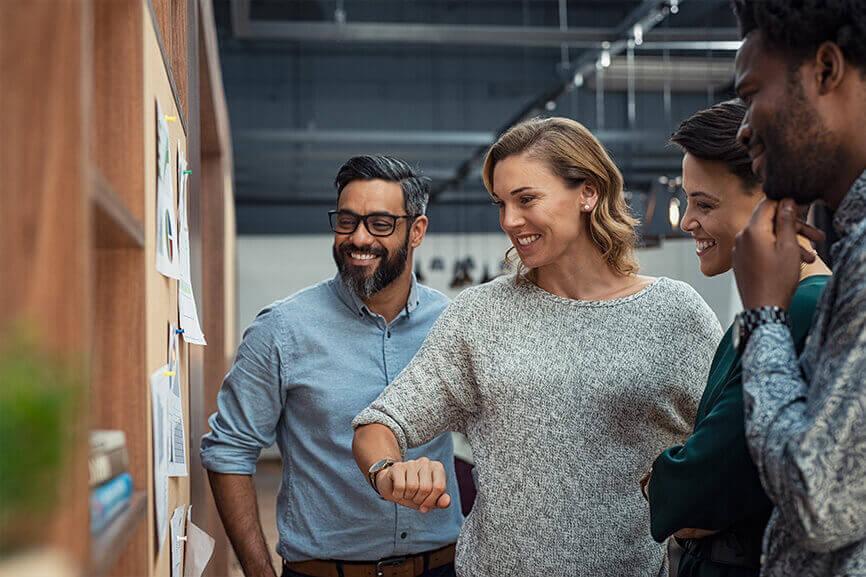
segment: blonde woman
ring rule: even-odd
[[[405,451],[449,429],[467,435],[475,456],[478,496],[458,541],[457,574],[469,577],[520,575],[657,576],[664,565],[665,549],[647,534],[648,513],[635,484],[661,449],[689,434],[714,349],[722,336],[719,323],[704,301],[686,284],[668,279],[639,276],[634,255],[635,225],[624,200],[622,176],[600,143],[581,124],[564,118],[533,119],[512,127],[489,150],[483,170],[484,183],[499,211],[501,225],[523,264],[517,273],[462,292],[440,317],[417,355],[380,397],[354,420],[356,462],[383,498],[423,512],[450,505],[453,487],[446,487],[442,464],[423,459],[402,462]]]

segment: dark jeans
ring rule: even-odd
[[[421,575],[423,577],[456,577],[454,564],[450,564],[438,568],[429,570]],[[306,575],[292,571],[285,567],[283,567],[282,577],[307,577]]]

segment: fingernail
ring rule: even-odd
[[[787,213],[793,213],[794,207],[794,203],[793,201],[789,199],[785,199],[783,203],[783,210]]]

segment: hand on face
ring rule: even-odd
[[[738,288],[745,310],[766,306],[777,306],[787,309],[798,282],[801,262],[813,263],[816,257],[814,252],[804,248],[798,242],[796,235],[800,234],[816,242],[823,239],[823,233],[796,218],[796,206],[793,200],[785,199],[781,201],[763,200],[755,210],[749,224],[737,237],[734,250],[733,263]]]
[[[449,494],[445,492],[447,483],[445,469],[442,463],[422,457],[417,460],[399,462],[379,472],[375,479],[376,487],[383,498],[394,503],[426,513],[437,508],[448,508],[452,502]]]

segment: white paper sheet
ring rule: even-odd
[[[184,577],[200,577],[207,565],[213,553],[215,542],[207,533],[191,522],[191,510],[188,516],[186,558],[184,566]]]
[[[169,457],[167,465],[167,474],[171,477],[179,477],[188,476],[188,467],[180,375],[178,362],[179,354],[178,346],[179,341],[175,325],[169,325],[169,336],[168,371],[169,383],[167,399],[167,429],[169,448]]]
[[[177,279],[180,275],[179,259],[177,243],[178,233],[174,209],[173,176],[170,166],[170,146],[168,125],[158,100],[155,102],[157,119],[156,132],[157,159],[156,246],[156,268],[162,274],[168,277]]]
[[[170,529],[171,551],[171,573],[172,577],[183,577],[184,556],[186,536],[186,510],[184,505],[175,509],[171,519]]]
[[[169,448],[168,444],[167,427],[168,418],[167,402],[170,385],[168,374],[169,366],[165,365],[153,373],[150,378],[152,409],[154,492],[157,538],[157,552],[161,551],[165,536],[167,521],[168,495],[168,480],[167,469]]]
[[[188,343],[202,345],[207,345],[199,322],[195,297],[191,283],[189,234],[187,207],[187,187],[188,177],[186,173],[187,164],[183,153],[179,145],[177,162],[178,168],[179,194],[178,199],[178,224],[179,228],[178,249],[180,276],[178,287],[178,302],[180,326],[183,330],[184,340]]]

